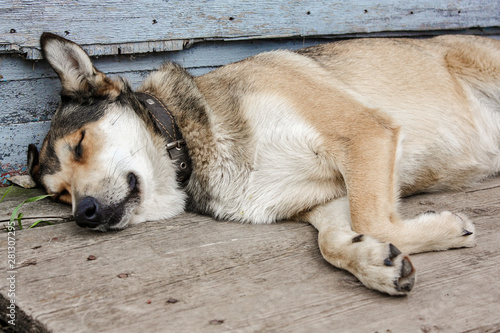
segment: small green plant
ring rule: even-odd
[[[9,226],[13,226],[14,225],[14,221],[17,221],[20,230],[24,229],[23,228],[22,223],[23,213],[18,212],[20,209],[24,204],[41,200],[52,195],[40,195],[42,196],[38,196],[26,199],[17,206],[12,213],[10,219]],[[32,228],[38,225],[39,223],[44,222],[49,224],[53,224],[47,221],[39,220],[35,222],[34,222],[28,229]],[[0,198],[0,203],[1,203],[13,187],[14,186],[10,186],[3,195],[1,199]]]
[[[0,203],[1,203],[13,187],[13,185],[9,187],[3,195],[1,199],[0,198]]]

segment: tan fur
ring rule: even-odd
[[[190,196],[186,208],[222,219],[254,223],[268,223],[286,219],[309,222],[317,228],[320,250],[327,261],[352,273],[368,287],[394,295],[406,295],[415,283],[415,270],[407,253],[475,246],[474,225],[466,216],[449,212],[424,214],[407,221],[398,214],[399,196],[426,191],[456,190],[500,172],[500,42],[472,36],[445,36],[424,40],[398,39],[364,39],[325,44],[295,52],[277,51],[261,54],[193,79],[181,66],[169,63],[150,75],[138,90],[158,97],[174,116],[188,147],[194,171],[184,189],[175,184],[175,171],[163,148],[164,142],[123,80],[111,80],[92,66],[90,60],[76,44],[53,36],[42,37],[42,46],[47,58],[61,78],[64,93],[83,104],[79,107],[69,104],[61,107],[40,154],[40,166],[32,164],[32,173],[49,192],[58,194],[63,202],[71,198],[77,219],[96,226],[95,201],[107,208],[106,219],[97,230],[120,229],[130,223],[171,217],[184,209],[185,195]],[[62,128],[65,119],[81,109],[88,111],[89,122],[67,133]],[[85,130],[81,158],[76,152]],[[100,105],[103,96],[110,104]]]

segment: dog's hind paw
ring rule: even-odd
[[[414,229],[413,236],[421,241],[412,247],[404,250],[414,253],[429,251],[440,251],[453,248],[472,247],[476,246],[476,236],[475,227],[471,220],[463,214],[445,211],[440,213],[425,213],[412,220],[406,222],[408,226]]]

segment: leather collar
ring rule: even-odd
[[[157,127],[165,138],[167,142],[166,147],[169,157],[173,160],[177,170],[177,181],[183,186],[185,186],[192,172],[192,166],[187,147],[185,142],[172,114],[160,99],[150,93],[136,92],[135,94],[140,101],[144,104],[154,120]]]

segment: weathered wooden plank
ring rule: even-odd
[[[0,82],[0,101],[3,101],[2,108],[0,112],[0,126],[33,122],[46,121],[51,119],[52,115],[60,101],[59,94],[61,88],[58,79],[53,78],[41,79],[12,81]]]
[[[305,224],[288,223],[260,226],[220,222],[192,214],[185,214],[167,221],[144,223],[120,232],[103,234],[86,231],[70,223],[16,232],[16,300],[18,307],[18,332],[116,332],[159,331],[186,332],[302,332],[306,331],[323,332],[438,332],[481,331],[498,328],[500,324],[500,283],[497,278],[500,273],[500,257],[498,223],[500,215],[500,177],[481,184],[472,190],[456,193],[419,195],[403,200],[402,209],[410,217],[430,209],[464,211],[475,219],[479,245],[475,248],[414,255],[413,260],[419,272],[417,288],[410,296],[402,298],[389,297],[366,289],[352,276],[327,264],[321,257],[316,242],[317,231]],[[7,302],[8,280],[0,279],[0,309],[4,319]],[[6,258],[6,237],[0,239],[0,258]],[[7,260],[1,259],[0,271],[6,272]],[[88,260],[89,255],[94,255],[97,260]]]
[[[0,0],[0,40],[5,46],[1,49],[11,53],[17,49],[31,59],[39,59],[38,38],[43,31],[49,31],[74,38],[78,42],[87,45],[86,50],[93,55],[136,53],[181,49],[185,43],[200,40],[226,39],[246,37],[277,37],[332,35],[381,31],[456,29],[499,26],[500,9],[496,0],[471,0],[467,1],[439,0],[412,2],[402,0],[382,1],[337,1],[317,0],[304,2],[291,0],[281,1],[259,0],[250,2],[246,1],[157,1],[153,2],[144,0],[123,2],[118,0],[73,2],[63,0],[43,1],[38,0],[20,1]]]
[[[249,57],[258,53],[279,49],[296,49],[310,46],[330,40],[323,38],[308,38],[306,39],[288,39],[216,42],[209,42],[195,45],[181,52],[160,52],[141,55],[131,55],[92,57],[93,62],[98,69],[106,74],[117,75],[146,71],[150,71],[161,66],[164,61],[173,61],[190,70],[208,67],[217,67]],[[6,82],[22,80],[50,78],[57,78],[47,62],[27,60],[10,54],[9,56],[0,56],[0,73],[3,78],[0,82]],[[200,76],[203,72],[193,74]]]
[[[49,122],[35,122],[23,124],[0,125],[0,180],[4,181],[8,176],[18,174],[25,171],[26,167],[27,151],[28,144],[33,143],[39,145],[42,141],[49,128]]]

